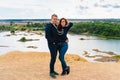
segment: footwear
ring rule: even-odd
[[[68,73],[64,70],[61,74],[61,76],[63,76],[67,74]]]
[[[66,70],[62,70],[64,71],[60,74],[63,76],[67,74],[67,76],[70,72],[70,67],[68,66],[64,69]]]
[[[58,75],[60,74],[54,71],[55,76],[56,75]]]
[[[64,70],[67,72],[67,76],[70,72],[70,67],[68,65],[67,68]]]
[[[68,66],[64,69],[66,70],[62,70],[64,71],[60,74],[63,76],[67,74],[67,76],[70,72],[70,67]]]
[[[55,73],[50,73],[50,75],[52,78],[56,78],[56,77]]]

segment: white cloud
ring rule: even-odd
[[[58,14],[59,18],[63,17],[70,18],[120,18],[119,12],[120,10],[120,0],[51,0],[53,1],[49,0],[1,0],[0,3],[0,18],[50,18],[50,15],[54,13]]]
[[[93,0],[83,0],[79,5],[77,8],[77,10],[79,13],[80,14],[79,17],[86,18],[120,18],[120,14],[119,16],[120,13],[119,10],[120,12],[120,6],[119,8],[120,4],[120,0],[95,0],[97,1]],[[80,7],[79,6],[85,7],[83,9]]]

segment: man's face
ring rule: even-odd
[[[53,16],[51,20],[53,24],[56,24],[57,23],[57,19],[59,19],[55,16]]]

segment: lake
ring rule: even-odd
[[[49,52],[48,45],[47,47],[47,42],[44,36],[35,34],[35,33],[18,32],[16,32],[16,35],[10,35],[10,32],[0,32],[0,55],[4,54],[10,51],[20,50],[21,51],[32,51],[45,52]],[[98,49],[102,51],[110,51],[115,53],[120,54],[120,40],[108,39],[110,40],[93,40],[96,38],[100,38],[95,36],[78,35],[69,34],[68,33],[69,43],[69,48],[67,52],[67,53],[76,54],[80,54],[78,55],[83,56],[84,51],[86,51],[90,53],[91,55],[93,54],[97,54],[91,49]],[[25,42],[21,42],[17,41],[22,37],[26,37],[28,39],[40,39],[37,41],[31,41]],[[29,46],[35,46],[38,48],[26,48]],[[91,39],[89,40],[80,40],[80,38]],[[9,36],[6,36],[7,35]]]

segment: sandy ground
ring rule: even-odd
[[[0,80],[54,80],[49,75],[49,60],[50,58],[49,53],[43,52],[27,52],[13,51],[1,56],[0,57]],[[120,65],[119,61],[118,63],[109,64],[103,63],[92,63],[88,62],[84,59],[80,57],[77,55],[68,54],[67,56],[66,54],[66,60],[68,64],[71,68],[71,73],[68,75],[64,76],[58,75],[56,79],[57,80],[120,80]],[[59,60],[58,59],[55,66],[55,70],[60,73],[61,73],[61,65]]]

